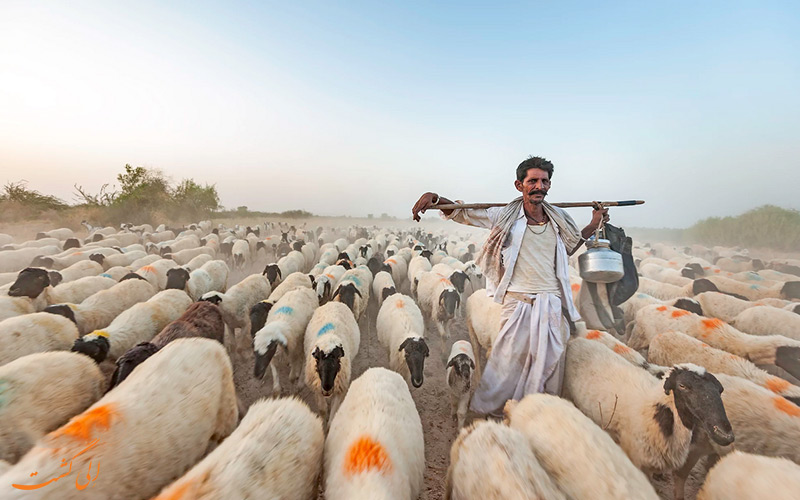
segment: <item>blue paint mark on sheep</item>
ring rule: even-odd
[[[106,273],[103,273],[99,275],[103,277],[112,278],[113,280],[113,278],[110,274]]]
[[[274,311],[274,314],[283,314],[292,315],[293,313],[293,308],[292,308],[288,306],[284,306],[279,308]]]
[[[757,281],[762,281],[764,278],[761,276],[757,274],[752,272],[748,272],[747,277],[748,280]]]
[[[335,329],[335,325],[332,323],[327,323],[321,327],[317,334],[318,337]]]
[[[755,284],[754,284],[750,286],[750,289],[755,290],[761,289],[760,288],[760,286]]]
[[[649,295],[645,293],[638,293],[637,296],[637,298],[645,299],[643,298],[649,298]]]
[[[349,281],[353,282],[356,286],[360,288],[361,286],[361,281],[358,277],[354,276],[349,276],[347,279],[347,281]]]

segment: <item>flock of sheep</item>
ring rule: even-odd
[[[321,490],[326,499],[414,499],[421,496],[426,465],[422,422],[412,393],[424,384],[424,365],[433,363],[446,374],[452,418],[458,426],[444,483],[447,499],[591,499],[658,498],[650,479],[672,475],[675,499],[684,499],[685,482],[699,461],[705,479],[697,498],[800,498],[800,261],[762,262],[734,249],[656,245],[633,248],[641,281],[638,292],[620,307],[625,331],[608,333],[579,323],[567,349],[563,398],[537,394],[506,404],[504,422],[476,418],[467,426],[469,401],[500,328],[500,306],[486,295],[484,278],[472,259],[486,234],[370,227],[311,228],[274,224],[227,228],[206,221],[179,228],[124,225],[120,228],[85,226],[89,236],[64,228],[38,234],[34,240],[19,243],[0,233],[0,488],[3,498],[148,498],[171,499],[315,498]],[[233,365],[247,353],[252,357],[252,377],[271,380],[271,396],[244,408],[233,381]],[[388,368],[372,367],[354,379],[352,365],[371,330],[386,354]],[[429,361],[429,330],[439,337],[441,359]],[[572,256],[572,292],[579,306],[582,285]],[[453,341],[454,323],[465,318],[469,339]],[[313,394],[319,415],[296,395],[305,387]],[[228,287],[234,275],[266,262],[265,267]],[[114,364],[110,378],[99,366]]]

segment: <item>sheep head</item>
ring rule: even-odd
[[[190,273],[185,269],[180,267],[178,268],[169,269],[166,274],[167,276],[167,280],[165,289],[173,289],[184,290],[190,277]]]
[[[775,359],[774,364],[790,373],[794,377],[800,377],[800,347],[792,346],[778,346],[775,352]]]
[[[278,331],[270,330],[269,324],[265,329],[254,337],[254,355],[255,359],[254,370],[254,378],[261,379],[265,376],[266,370],[275,354],[279,345],[286,348],[288,344],[286,337]],[[270,325],[275,325],[275,323],[271,323]]]
[[[686,428],[693,429],[697,423],[717,445],[726,446],[734,442],[734,436],[732,427],[727,417],[721,398],[723,386],[714,376],[703,368],[689,363],[676,365],[667,373],[663,387],[667,395],[673,392],[673,397],[679,418]]]
[[[282,274],[277,264],[268,264],[262,273],[262,275],[266,275],[269,282],[272,288],[274,288],[278,280],[282,279]]]
[[[412,384],[416,389],[422,386],[424,379],[424,361],[429,355],[429,349],[424,338],[420,337],[409,337],[404,340],[399,347],[399,351],[404,351],[405,360],[410,372]]]
[[[323,396],[329,397],[333,392],[335,381],[341,367],[341,359],[345,353],[342,345],[338,343],[331,348],[322,349],[318,346],[313,350],[312,355],[316,361],[316,370],[319,377]]]
[[[355,311],[355,296],[357,295],[363,298],[362,295],[354,283],[347,282],[337,287],[332,300],[341,302],[348,306],[351,311]]]
[[[116,360],[116,368],[111,378],[111,382],[108,391],[119,385],[122,381],[126,379],[134,369],[145,361],[160,349],[150,342],[142,342],[125,352],[121,357]]]
[[[255,337],[255,333],[262,329],[266,323],[267,317],[273,305],[270,301],[265,300],[257,303],[251,307],[249,314],[251,325],[251,333],[254,339]]]
[[[28,267],[19,272],[17,278],[8,290],[8,296],[15,297],[22,297],[35,298],[39,296],[50,283],[50,276],[46,270],[34,267]]]
[[[98,364],[102,362],[106,359],[110,346],[108,335],[105,331],[96,331],[79,338],[74,341],[71,351],[81,353],[93,359]]]

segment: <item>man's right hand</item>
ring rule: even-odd
[[[412,218],[416,221],[420,222],[420,213],[424,214],[426,210],[434,206],[434,201],[438,202],[441,201],[436,193],[428,192],[421,196],[412,209]]]

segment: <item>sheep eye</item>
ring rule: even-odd
[[[679,384],[679,389],[684,390],[686,389],[686,386],[683,384]]]

